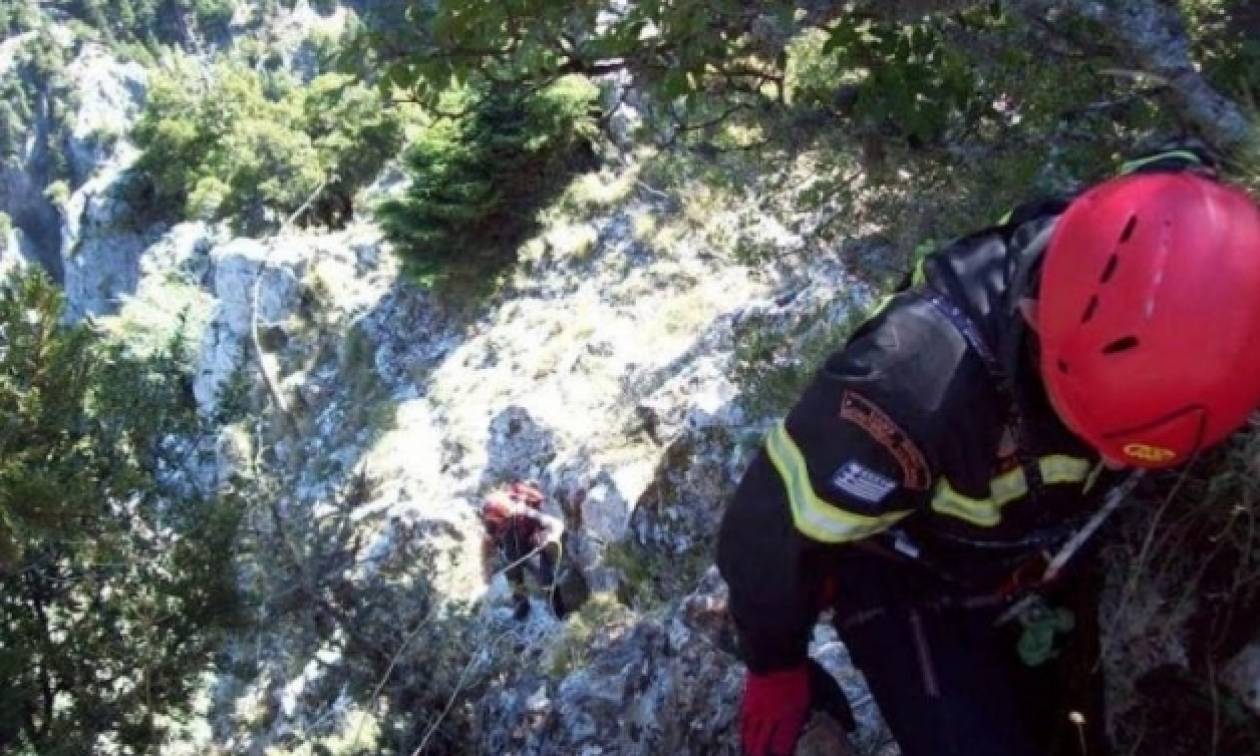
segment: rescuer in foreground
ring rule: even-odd
[[[1105,753],[1095,619],[1098,581],[1086,546],[1104,503],[1112,508],[1140,470],[1178,466],[1236,431],[1260,402],[1260,211],[1246,193],[1217,181],[1205,156],[1181,148],[1129,164],[1124,174],[1074,197],[1022,206],[999,225],[961,239],[923,259],[910,278],[828,360],[747,469],[721,526],[718,555],[748,672],[741,714],[741,740],[750,755],[791,754],[813,704],[806,646],[820,611],[833,608],[835,625],[905,756],[1010,756]]]

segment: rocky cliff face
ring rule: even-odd
[[[134,343],[159,344],[179,323],[196,352],[194,393],[205,416],[220,414],[226,397],[244,382],[247,413],[223,424],[187,475],[205,489],[224,487],[263,464],[286,481],[272,509],[293,519],[346,528],[358,546],[344,569],[344,589],[393,605],[387,616],[402,621],[416,601],[398,588],[423,576],[446,601],[474,602],[474,617],[528,646],[523,658],[507,643],[488,652],[510,670],[476,702],[478,749],[488,752],[734,752],[732,723],[740,680],[719,579],[711,572],[689,597],[707,562],[718,517],[763,420],[744,412],[728,365],[743,327],[791,330],[808,318],[842,321],[855,299],[835,295],[850,282],[839,268],[813,270],[813,283],[776,300],[790,280],[751,271],[696,233],[663,248],[636,231],[669,216],[673,202],[647,191],[623,192],[597,212],[556,221],[525,248],[518,271],[492,298],[473,309],[406,283],[378,230],[365,218],[338,232],[301,231],[265,238],[233,238],[226,228],[197,223],[136,227],[120,183],[135,152],[122,137],[107,148],[85,141],[70,151],[82,180],[59,208],[66,291],[75,317],[93,315]],[[206,693],[202,724],[186,729],[183,749],[262,749],[295,737],[330,737],[357,724],[343,696],[328,693],[353,675],[338,664],[346,639],[292,628],[275,631],[262,650],[232,652],[262,672],[219,676]],[[475,506],[490,487],[525,476],[538,479],[549,495],[548,509],[567,523],[566,549],[600,604],[618,606],[616,622],[594,613],[581,655],[557,667],[578,631],[546,618],[541,604],[527,626],[504,625],[506,589],[501,576],[487,583]],[[75,132],[92,133],[102,121],[125,126],[143,100],[144,74],[87,45],[67,70],[87,93]],[[654,593],[654,609],[620,607],[615,596],[634,590],[631,568],[606,556],[629,545],[654,564],[679,566]],[[626,186],[637,168],[633,165],[584,179],[603,187]],[[371,480],[370,489],[348,505],[343,492],[355,479]],[[766,236],[792,242],[791,235],[767,220]],[[440,561],[407,563],[421,552],[447,555]],[[264,388],[263,371],[273,379],[274,397]]]
[[[40,153],[49,124],[35,121],[23,162],[6,167],[0,205],[16,222],[0,242],[0,269],[37,261],[63,279],[73,317],[93,316],[136,346],[157,345],[179,329],[194,348],[194,395],[203,414],[219,423],[184,477],[207,491],[251,485],[264,492],[253,528],[279,530],[297,555],[287,564],[314,582],[289,601],[329,607],[327,620],[260,627],[223,651],[228,662],[207,678],[194,720],[179,727],[171,753],[280,753],[315,743],[329,751],[389,750],[382,689],[391,678],[432,672],[407,666],[416,632],[447,606],[465,611],[481,644],[467,665],[483,683],[457,691],[475,742],[434,744],[434,752],[541,754],[737,753],[734,724],[742,678],[719,576],[708,567],[720,512],[768,419],[745,400],[732,363],[747,338],[787,341],[840,323],[871,301],[862,283],[825,256],[799,270],[759,270],[740,263],[712,235],[683,231],[663,245],[643,231],[672,221],[678,201],[638,182],[637,164],[613,165],[581,179],[607,196],[594,211],[557,215],[522,251],[519,267],[489,298],[472,303],[417,287],[400,275],[399,264],[370,218],[361,216],[339,231],[301,230],[263,238],[237,238],[223,225],[138,223],[122,181],[136,154],[124,135],[145,100],[146,72],[64,32],[69,86],[81,94],[66,133],[73,178],[67,197],[49,199]],[[546,510],[566,522],[565,551],[593,594],[578,614],[557,623],[538,602],[528,623],[513,623],[504,578],[486,573],[475,507],[489,488],[519,478],[536,478],[549,496]],[[860,716],[859,743],[865,753],[895,754],[858,675],[834,635],[820,627],[813,651],[843,683]],[[300,5],[277,24],[287,66],[302,67],[302,28],[339,21]],[[763,243],[794,250],[802,240],[773,220],[753,212]],[[362,645],[376,641],[397,653],[364,671]],[[0,74],[30,38],[24,35],[0,42]],[[735,225],[749,208],[730,207],[705,222]],[[245,568],[242,581],[256,588],[280,577]],[[355,207],[398,183],[386,176]]]
[[[24,69],[27,56],[37,37],[36,32],[27,32],[0,41],[0,80],[11,80],[22,93],[24,132],[0,163],[0,212],[4,212],[23,233],[26,243],[19,251],[25,259],[39,261],[55,278],[60,279],[60,243],[58,235],[58,215],[53,204],[43,193],[51,180],[48,159],[48,142],[51,129],[47,96],[48,84]]]

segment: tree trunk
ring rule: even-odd
[[[1129,0],[1105,2],[1085,0],[1009,0],[1009,6],[1026,18],[1043,20],[1065,12],[1106,26],[1129,64],[1169,87],[1176,97],[1184,115],[1214,147],[1227,151],[1244,146],[1255,138],[1253,127],[1238,105],[1215,90],[1198,71],[1191,55],[1191,44],[1181,15],[1175,5],[1157,0]]]

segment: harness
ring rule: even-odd
[[[1032,239],[1013,270],[1004,316],[1009,318],[1015,331],[1001,346],[1000,354],[984,337],[973,318],[951,298],[926,284],[916,294],[958,332],[969,348],[981,361],[1003,405],[1016,447],[1015,454],[1026,481],[1028,497],[1035,502],[1045,497],[1045,481],[1039,461],[1032,451],[1028,406],[1023,391],[1014,379],[1026,326],[1018,311],[1019,299],[1031,288],[1032,274],[1053,230],[1052,222]],[[896,559],[918,562],[946,581],[965,589],[960,595],[943,597],[940,604],[966,608],[975,608],[1005,604],[1054,580],[1070,560],[1132,489],[1137,477],[1132,476],[1112,491],[1104,508],[1085,522],[1078,520],[1043,529],[1016,543],[994,543],[953,540],[968,546],[983,549],[1034,549],[1038,552],[1018,564],[996,590],[974,595],[965,595],[967,582],[932,561],[901,528],[892,528],[884,538],[869,539],[861,550]],[[1049,550],[1057,544],[1064,544],[1052,558]]]
[[[1030,496],[1035,500],[1041,497],[1044,492],[1044,483],[1039,463],[1030,450],[1027,414],[1021,392],[1017,388],[1012,377],[1013,371],[1004,367],[977,329],[973,320],[948,298],[936,291],[928,289],[923,292],[922,298],[955,327],[971,349],[982,361],[999,395],[1007,406],[1007,416],[1013,431],[1016,448],[1016,456],[1024,473]],[[1019,339],[1014,339],[1017,348]]]

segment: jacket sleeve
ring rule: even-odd
[[[741,654],[751,670],[758,673],[794,666],[805,660],[810,633],[818,613],[825,571],[826,546],[811,540],[795,529],[777,473],[763,450],[748,467],[724,515],[719,535],[717,563],[730,591],[729,607],[739,635]]]
[[[736,625],[745,662],[756,673],[797,665],[805,659],[811,631],[824,602],[824,584],[832,573],[839,548],[882,532],[926,504],[931,477],[928,460],[877,401],[878,387],[842,379],[849,356],[863,349],[852,344],[831,358],[785,420],[769,433],[764,447],[748,467],[724,515],[718,539],[718,566],[730,588],[730,609]],[[842,574],[835,589],[844,591]]]

